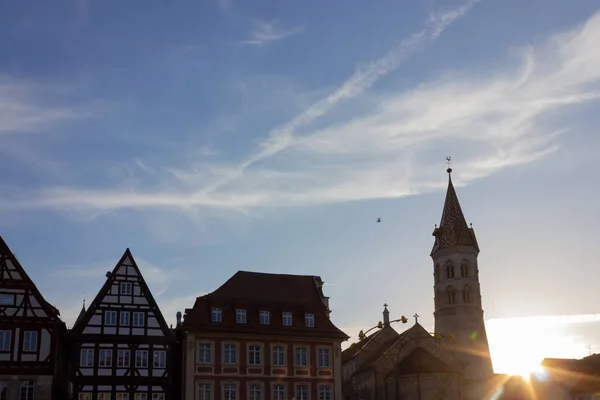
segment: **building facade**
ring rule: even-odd
[[[183,372],[182,376],[183,400],[281,400],[294,398],[298,400],[320,399],[324,400],[341,399],[341,342],[349,338],[331,322],[328,301],[322,290],[323,283],[320,277],[314,276],[273,274],[239,271],[213,293],[197,298],[193,308],[185,310],[184,320],[178,330],[183,346]]]
[[[69,334],[70,358],[69,378],[72,385],[73,399],[80,400],[178,400],[178,396],[173,393],[172,373],[174,340],[173,335],[158,307],[129,249],[128,248],[113,270],[106,275],[106,281],[87,310],[83,310]]]
[[[39,400],[64,399],[68,397],[66,381],[63,339],[66,329],[65,325],[60,319],[58,310],[46,301],[2,238],[0,236],[0,399]]]

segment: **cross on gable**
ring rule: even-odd
[[[418,323],[418,318],[419,316],[416,312],[413,316],[415,319],[415,323]]]

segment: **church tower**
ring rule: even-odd
[[[464,365],[466,378],[480,378],[492,375],[493,371],[484,321],[477,259],[480,250],[473,229],[467,225],[451,177],[452,168],[448,168],[449,179],[446,197],[440,224],[434,230],[435,243],[430,255],[433,260],[434,267],[435,313],[435,331],[444,334],[452,333],[456,340],[446,343],[448,348],[454,352],[457,359]]]

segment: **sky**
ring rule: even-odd
[[[385,302],[393,316],[420,314],[419,322],[433,330],[433,266],[430,257],[433,227],[440,219],[447,182],[445,157],[452,156],[453,178],[467,221],[473,224],[480,246],[480,279],[489,341],[497,372],[504,372],[503,356],[519,354],[518,341],[535,357],[580,357],[600,349],[600,311],[597,299],[597,227],[600,223],[600,181],[597,176],[600,116],[600,4],[595,0],[442,0],[408,1],[310,0],[299,2],[220,0],[193,2],[59,0],[52,2],[0,1],[0,233],[47,300],[59,308],[66,323],[73,324],[84,298],[91,300],[125,250],[129,247],[169,323],[175,322],[175,312],[193,306],[195,297],[214,290],[238,270],[321,275],[331,301],[333,322],[351,336],[378,323]]]

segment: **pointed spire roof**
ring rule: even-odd
[[[85,300],[84,298],[82,308],[76,320],[75,324],[76,324],[84,317],[86,312],[85,304]]]
[[[452,168],[447,169],[449,177],[448,185],[444,207],[439,227],[436,227],[433,233],[435,237],[435,242],[431,254],[432,255],[439,250],[461,246],[473,247],[479,253],[479,249],[474,230],[468,226],[460,205],[455,189],[452,182],[451,176]]]

